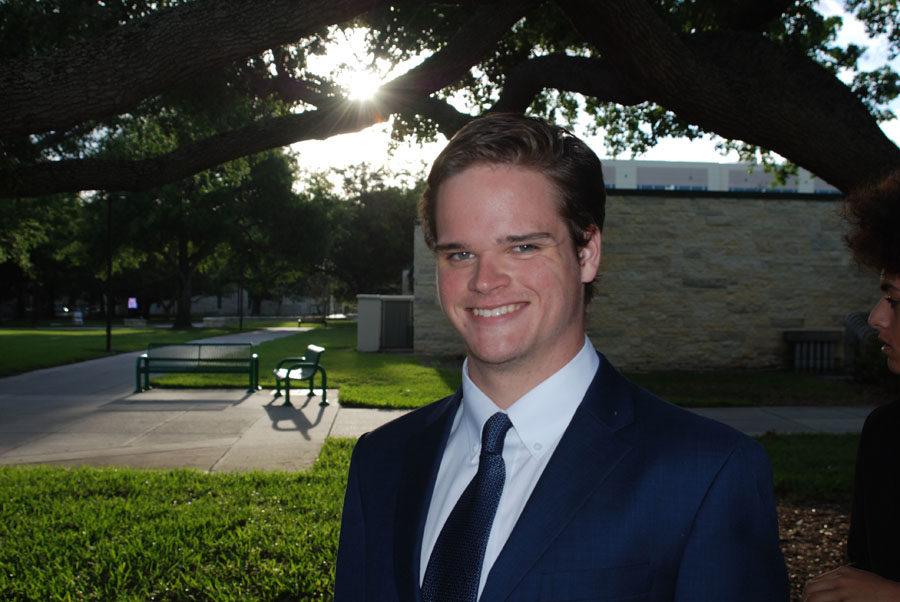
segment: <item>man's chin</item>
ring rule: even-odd
[[[890,371],[895,374],[900,374],[900,359],[895,358],[890,356],[887,361],[887,366]]]
[[[518,354],[514,350],[496,349],[473,348],[467,346],[467,354],[470,364],[473,362],[484,369],[498,371],[505,371],[513,368],[520,363]]]

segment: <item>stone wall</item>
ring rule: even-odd
[[[845,225],[840,216],[840,198],[829,195],[759,195],[615,191],[608,198],[600,279],[596,285],[597,294],[588,308],[587,331],[593,342],[620,368],[635,370],[760,368],[789,367],[792,358],[782,332],[792,329],[819,330],[841,329],[844,316],[851,311],[868,311],[878,297],[877,276],[859,269],[842,243]],[[457,355],[465,351],[441,312],[437,298],[433,257],[417,231],[415,249],[415,350],[423,353]]]

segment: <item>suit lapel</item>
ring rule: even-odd
[[[432,492],[451,427],[462,396],[460,390],[454,395],[435,404],[435,412],[422,431],[412,438],[405,456],[405,462],[401,477],[394,523],[394,568],[396,585],[400,600],[420,600],[419,585],[421,544]]]
[[[574,514],[603,482],[630,448],[629,444],[616,436],[615,432],[632,421],[633,413],[630,384],[609,365],[601,355],[601,364],[593,381],[535,488],[489,575],[483,594],[484,600],[498,600],[505,599],[559,534]]]

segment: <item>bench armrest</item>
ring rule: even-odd
[[[277,364],[275,370],[278,370],[282,368],[284,364],[289,363],[298,363],[306,361],[305,357],[291,357],[285,358],[280,360]],[[308,365],[314,365],[311,361]]]

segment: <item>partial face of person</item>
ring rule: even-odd
[[[584,345],[584,316],[583,283],[594,280],[600,263],[601,232],[594,230],[588,245],[576,253],[570,233],[559,212],[559,194],[548,178],[533,169],[507,165],[475,165],[447,179],[438,190],[435,214],[439,296],[445,314],[467,344],[470,376],[474,378],[483,370],[518,371],[537,384],[567,363]]]
[[[883,293],[882,297],[870,313],[868,321],[870,325],[878,331],[879,340],[883,343],[882,351],[887,357],[888,368],[895,373],[900,373],[900,275],[881,274],[881,289]]]

